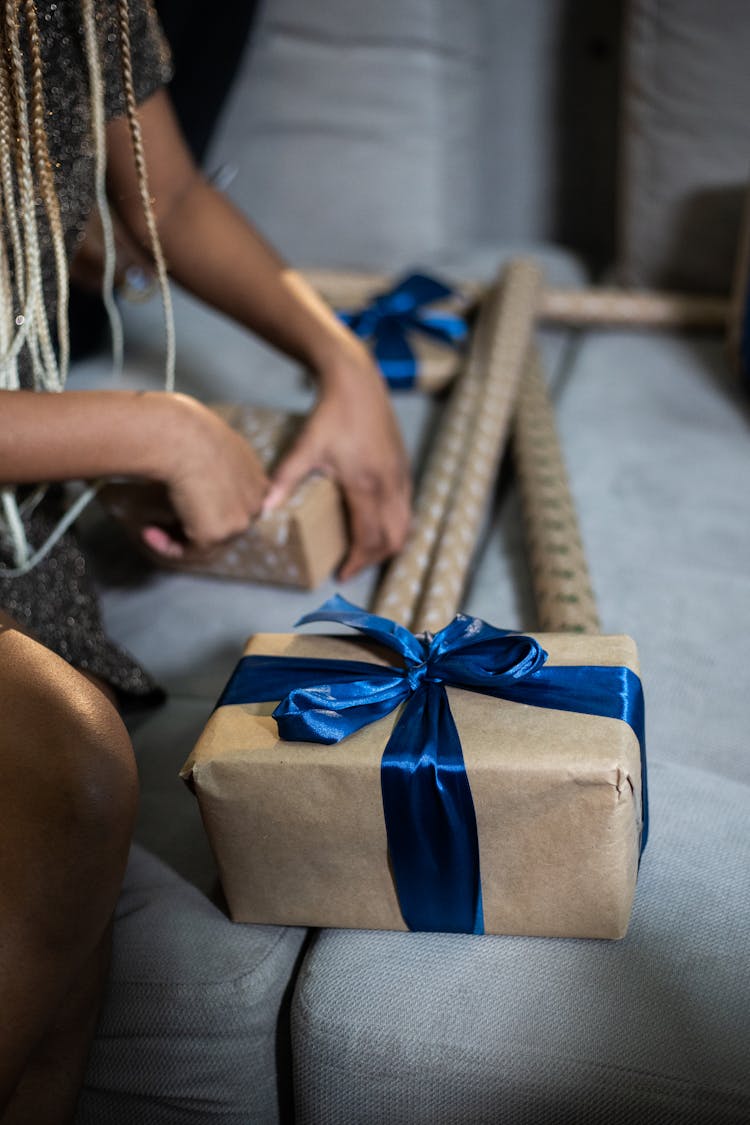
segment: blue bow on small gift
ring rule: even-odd
[[[371,343],[375,358],[388,384],[395,389],[408,389],[414,386],[417,375],[417,359],[408,338],[411,333],[421,333],[450,346],[457,347],[466,339],[468,327],[464,317],[447,313],[437,314],[425,311],[426,306],[455,295],[454,290],[435,278],[419,273],[414,273],[400,280],[388,291],[376,296],[369,305],[360,310],[339,310],[338,316],[357,336]]]
[[[242,657],[216,706],[281,700],[273,713],[282,739],[333,744],[405,704],[390,736],[381,760],[381,789],[390,856],[402,914],[410,930],[483,933],[483,918],[476,816],[459,738],[445,688],[452,686],[532,706],[604,716],[629,723],[640,744],[643,819],[641,850],[647,837],[647,801],[643,697],[640,678],[625,666],[546,666],[547,654],[533,637],[494,628],[481,619],[460,615],[434,636],[417,636],[394,621],[363,611],[337,595],[297,623],[333,622],[351,627],[399,654],[402,666],[379,665],[363,661],[254,655]]]

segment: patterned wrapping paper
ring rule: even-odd
[[[521,495],[524,528],[539,628],[547,632],[599,633],[600,625],[574,503],[555,423],[554,413],[537,347],[531,347],[520,391],[513,433],[513,459]]]
[[[714,295],[655,291],[593,286],[563,287],[544,286],[539,295],[537,316],[540,323],[578,328],[618,328],[706,331],[725,331],[730,311],[730,302],[724,297]],[[327,270],[306,270],[305,276],[334,306],[361,305],[390,284],[390,279],[382,274]],[[490,287],[473,279],[453,284],[469,308],[476,306]],[[738,273],[738,284],[731,312],[736,313],[738,291],[745,292],[750,267],[748,261],[749,220],[748,218]],[[433,389],[446,385],[444,381]]]
[[[501,287],[487,299],[491,301],[493,327],[487,338],[483,364],[484,375],[478,412],[472,421],[469,440],[445,511],[442,530],[414,622],[415,629],[434,632],[451,619],[458,608],[473,558],[482,522],[485,517],[510,428],[533,331],[542,277],[538,267],[530,260],[518,259],[507,267]]]
[[[479,412],[485,377],[489,344],[497,329],[500,304],[494,299],[505,273],[501,273],[481,302],[464,368],[445,407],[436,436],[432,443],[416,499],[411,531],[403,549],[390,565],[377,592],[373,607],[375,611],[410,626],[424,586],[464,452],[471,440],[472,428]]]
[[[102,495],[105,505],[132,533],[139,546],[156,565],[183,572],[254,582],[311,589],[327,578],[345,555],[348,539],[344,510],[338,486],[323,476],[311,476],[300,484],[283,507],[254,521],[244,533],[213,549],[176,560],[166,559],[145,547],[137,533],[151,519],[158,523],[164,511],[162,492],[151,485],[132,483],[110,485]],[[212,408],[249,441],[266,470],[270,469],[293,440],[304,420],[301,416],[265,408],[222,404]]]
[[[609,327],[635,328],[709,330],[723,329],[727,321],[728,305],[726,299],[709,295],[705,296],[679,293],[639,291],[610,288],[547,288],[541,294],[538,313],[542,322],[582,328]]]

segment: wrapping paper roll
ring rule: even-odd
[[[709,294],[697,294],[599,287],[546,287],[541,291],[537,313],[540,322],[578,327],[625,327],[681,330],[724,330],[731,312],[730,302],[726,298]],[[393,280],[384,274],[330,270],[305,270],[304,276],[329,302],[338,306],[364,304],[373,293],[388,287]],[[476,281],[462,281],[453,285],[469,301],[478,301],[483,295],[487,287]],[[746,237],[743,243],[746,267],[747,239],[750,234],[750,217],[746,221]],[[743,285],[746,280],[745,269],[739,270]]]
[[[572,497],[540,357],[536,348],[530,350],[520,394],[513,435],[513,456],[520,489],[525,533],[538,619],[537,627],[545,632],[570,633],[599,633],[600,626],[574,502]]]
[[[639,328],[724,330],[728,315],[728,302],[720,297],[614,289],[582,288],[547,288],[541,295],[539,305],[540,321],[576,327],[628,327]]]
[[[495,290],[489,297],[493,311],[488,320],[493,328],[485,344],[486,370],[478,412],[471,426],[470,437],[445,517],[442,532],[413,626],[417,630],[436,631],[447,623],[457,611],[508,435],[533,330],[542,277],[536,264],[520,258],[508,266],[501,290]]]
[[[462,373],[445,408],[437,434],[432,444],[416,500],[412,529],[405,546],[389,567],[374,600],[373,611],[410,626],[440,532],[460,464],[478,414],[491,341],[496,332],[499,313],[497,295],[501,282],[499,277],[481,305],[472,336],[469,353]]]

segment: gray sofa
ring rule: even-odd
[[[738,1123],[750,1120],[750,817],[745,734],[750,638],[748,402],[729,374],[721,339],[645,332],[546,332],[541,338],[605,631],[631,633],[639,643],[647,701],[652,827],[630,931],[621,943],[303,930],[231,925],[215,902],[215,872],[195,804],[176,776],[250,631],[283,630],[337,587],[334,582],[309,595],[151,572],[128,553],[113,526],[91,512],[85,530],[96,548],[109,629],[157,674],[170,692],[166,707],[132,724],[142,781],[141,817],[118,913],[110,986],[78,1111],[77,1125],[242,1125],[297,1121],[302,1125],[534,1125],[538,1123]],[[556,0],[384,0],[379,4],[268,0],[211,160],[238,165],[232,194],[295,263],[397,269],[421,264],[450,277],[491,275],[502,258],[519,251],[536,254],[554,283],[575,284],[614,265],[628,282],[727,289],[750,143],[750,13],[741,0],[632,0],[627,17],[618,4]],[[297,371],[241,332],[178,295],[179,388],[198,396],[304,408],[311,400]],[[501,485],[465,601],[466,610],[508,627],[534,627],[514,482]],[[128,309],[128,385],[158,381],[161,344],[159,309]],[[414,456],[435,406],[414,392],[398,398],[399,415]],[[345,586],[348,598],[365,605],[377,578],[368,572]],[[101,360],[78,368],[76,386],[98,385],[107,375]]]

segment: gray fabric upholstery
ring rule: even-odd
[[[293,1026],[296,1100],[299,1125],[378,1125],[385,1120],[394,1125],[533,1125],[545,1121],[586,1125],[740,1125],[750,1115],[750,1086],[746,1067],[750,1017],[746,988],[747,930],[750,914],[747,789],[702,770],[662,763],[652,769],[653,833],[643,868],[629,937],[618,943],[442,935],[321,932],[306,959],[296,989]]]
[[[251,201],[251,215],[293,260],[319,265],[351,265],[396,270],[442,247],[462,247],[477,241],[566,241],[604,261],[611,261],[614,200],[615,130],[621,1],[567,0],[382,0],[377,4],[336,0],[304,5],[295,0],[268,0],[261,11],[256,36],[210,161],[237,165],[241,180],[229,190]]]
[[[622,169],[619,210],[621,279],[627,284],[728,291],[737,252],[742,198],[750,167],[750,124],[746,110],[750,97],[750,8],[741,0],[630,0],[623,110]]]
[[[287,986],[304,939],[305,930],[232,925],[210,901],[154,857],[136,846],[132,852],[116,918],[110,983],[76,1117],[76,1125],[186,1125],[215,1121],[235,1125],[256,1121],[271,1124],[279,1119],[278,1061],[287,1049],[280,1015]]]
[[[746,936],[750,922],[750,797],[746,781],[745,670],[750,664],[750,636],[742,623],[750,598],[750,530],[745,512],[750,474],[747,407],[732,383],[719,342],[654,335],[604,333],[586,336],[578,355],[553,380],[560,424],[605,631],[629,631],[639,643],[646,696],[653,834],[644,860],[630,932],[622,943],[321,932],[308,954],[295,993],[293,1034],[297,1109],[301,1123],[464,1123],[665,1123],[743,1123],[750,1114],[750,1085],[746,1064],[750,1035],[749,958]],[[507,627],[534,624],[513,495],[492,531],[466,603],[467,609]]]

